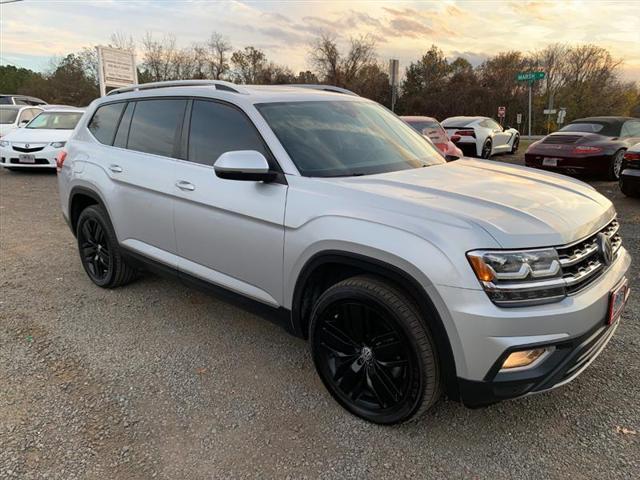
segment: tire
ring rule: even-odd
[[[611,159],[607,176],[608,180],[612,180],[614,181],[619,180],[622,167],[623,159],[625,150],[621,149],[614,154]]]
[[[95,285],[105,288],[115,288],[131,282],[136,276],[136,271],[124,261],[114,230],[107,214],[101,206],[91,205],[81,212],[77,223],[76,234],[81,262],[85,271]]]
[[[640,198],[640,188],[635,189],[635,190],[629,186],[625,184],[623,175],[619,178],[619,183],[620,189],[625,196],[635,198]]]
[[[484,142],[480,158],[486,159],[490,159],[491,155],[492,143],[490,139],[489,139]]]
[[[515,154],[517,151],[519,147],[519,136],[516,136],[514,140],[514,142],[510,152],[511,154]]]
[[[417,420],[435,404],[441,395],[440,367],[430,331],[421,318],[418,308],[402,291],[380,279],[370,276],[356,276],[337,283],[322,294],[313,308],[310,326],[310,348],[315,367],[322,381],[335,400],[351,413],[373,423],[392,424]]]

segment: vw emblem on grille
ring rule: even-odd
[[[597,237],[597,244],[599,252],[603,260],[605,265],[608,266],[612,263],[613,257],[613,247],[611,241],[609,237],[603,233],[599,233]]]
[[[26,145],[25,143],[25,148],[29,148],[30,146],[31,145],[27,143]]]

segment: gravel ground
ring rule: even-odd
[[[93,286],[82,271],[72,236],[60,215],[55,174],[0,172],[0,478],[102,479],[177,478],[522,478],[636,478],[640,469],[640,358],[639,294],[633,295],[618,332],[602,355],[574,383],[552,392],[472,411],[454,402],[444,401],[420,423],[395,427],[375,427],[348,414],[333,401],[316,377],[306,344],[268,322],[175,281],[147,275],[127,288],[110,291]],[[625,246],[640,259],[640,203],[623,197],[614,183],[591,182],[618,207]],[[638,262],[632,266],[631,283],[638,285]],[[519,162],[520,158],[504,156],[497,160]]]

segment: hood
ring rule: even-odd
[[[18,143],[28,143],[39,144],[63,141],[67,141],[74,130],[48,129],[40,129],[18,128],[5,135],[2,140]]]
[[[584,238],[610,221],[615,214],[612,203],[587,184],[565,176],[517,166],[488,161],[464,159],[442,165],[378,175],[340,178],[335,181],[345,187],[362,192],[389,198],[405,215],[424,216],[430,211],[438,211],[479,226],[495,239],[504,248],[527,248],[562,245]]]
[[[17,128],[15,124],[0,124],[0,136],[3,137],[13,130]]]

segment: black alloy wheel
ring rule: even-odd
[[[485,159],[489,159],[491,157],[492,145],[491,141],[489,140],[488,140],[484,143],[481,154],[481,158]]]
[[[321,378],[334,398],[349,411],[365,419],[376,423],[387,424],[397,423],[421,416],[439,397],[439,374],[430,337],[420,321],[417,311],[407,298],[398,290],[373,277],[354,277],[331,287],[318,301],[313,313],[311,329],[311,345],[314,362]]]
[[[91,280],[98,286],[108,288],[114,288],[128,283],[136,277],[136,271],[126,263],[122,257],[113,228],[105,211],[97,205],[91,205],[81,212],[76,227],[76,234],[81,261],[84,269]]]
[[[615,153],[612,157],[609,175],[608,175],[610,180],[619,180],[622,169],[624,158],[625,150],[621,149]]]
[[[517,137],[514,140],[514,142],[511,150],[511,154],[515,154],[517,151],[519,147],[519,136],[515,136]]]

